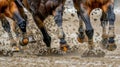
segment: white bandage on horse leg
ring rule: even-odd
[[[102,38],[108,38],[108,34],[106,32],[106,27],[107,26],[103,27],[102,32]]]
[[[58,38],[64,38],[63,28],[61,26],[59,27],[58,28]]]
[[[109,37],[115,37],[114,29],[114,25],[109,25],[109,30],[108,34],[109,32]]]

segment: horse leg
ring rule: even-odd
[[[56,9],[54,19],[58,27],[58,37],[60,40],[60,49],[66,52],[68,50],[69,46],[68,44],[67,46],[67,43],[65,39],[65,34],[62,27],[62,21],[63,11],[64,7],[63,9],[63,4],[59,5]]]
[[[34,18],[36,24],[42,33],[43,37],[43,40],[47,47],[50,48],[51,46],[51,38],[47,32],[47,30],[46,30],[43,22],[37,15],[32,17]]]
[[[22,32],[23,36],[22,35],[23,39],[22,37],[20,42],[21,44],[22,45],[27,45],[29,40],[28,39],[26,36],[26,22],[25,21],[21,16],[17,8],[17,7],[14,2],[11,2],[10,5],[10,7],[5,10],[5,12],[6,16],[7,16],[17,21],[17,24],[20,28]]]
[[[77,11],[77,13],[79,20],[79,26],[78,33],[79,31],[78,37],[79,38],[77,38],[80,43],[83,43],[85,39],[85,36],[83,26],[83,22],[80,16],[80,11]]]
[[[106,13],[104,12],[103,11],[102,16],[100,20],[101,20],[101,25],[103,29],[102,30],[102,48],[106,48],[107,46],[108,40],[108,36],[106,32],[106,27],[108,23],[108,17]]]
[[[88,47],[90,50],[94,49],[94,45],[95,46],[93,42],[93,38],[94,30],[91,24],[89,14],[90,11],[89,10],[85,11],[84,10],[84,14],[83,11],[80,11],[80,16],[83,21],[84,21],[86,28],[85,32],[88,38]],[[81,7],[80,9],[82,10]]]
[[[28,18],[26,14],[25,13],[24,9],[25,9],[22,4],[23,3],[18,0],[16,0],[15,3],[16,3],[21,16],[23,17],[21,18],[24,18],[27,23],[28,26],[29,23],[27,19],[28,19]],[[28,31],[29,41],[31,43],[32,43],[36,42],[32,34],[32,31]],[[29,29],[29,26],[28,27]]]
[[[115,18],[114,7],[112,3],[108,8],[108,12],[106,13],[108,13],[109,27],[109,32],[108,30],[109,34],[108,33],[109,37],[108,43],[109,43],[107,47],[108,50],[112,51],[116,49],[117,47],[115,43],[114,37],[115,39],[114,26]]]

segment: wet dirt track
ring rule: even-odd
[[[27,14],[29,15],[29,19],[28,20],[30,21],[27,29],[30,30],[32,29],[32,33],[35,35],[33,35],[37,41],[38,42],[33,44],[29,44],[25,47],[23,47],[21,48],[25,51],[22,53],[16,53],[12,56],[14,57],[7,57],[1,56],[0,59],[0,67],[35,67],[120,67],[120,49],[120,28],[119,30],[120,25],[120,21],[119,16],[120,18],[120,13],[119,8],[117,8],[115,9],[116,17],[115,28],[116,38],[116,42],[117,46],[118,46],[116,50],[112,52],[105,50],[104,50],[106,54],[105,57],[97,58],[99,57],[91,57],[93,58],[85,57],[81,57],[82,53],[87,49],[87,45],[86,43],[80,44],[76,39],[79,25],[78,25],[79,23],[76,13],[75,13],[72,5],[70,4],[72,4],[70,0],[67,1],[65,8],[66,6],[66,10],[65,10],[63,18],[63,28],[65,32],[66,36],[66,39],[68,43],[71,47],[75,45],[79,47],[79,49],[75,52],[70,53],[65,55],[61,55],[41,56],[37,56],[34,54],[39,54],[39,51],[40,49],[46,47],[43,45],[45,45],[42,40],[42,37],[38,31],[39,31],[35,24],[34,23],[32,19],[30,14],[28,12]],[[52,38],[52,42],[51,46],[57,48],[59,48],[59,41],[57,37],[57,27],[53,19],[54,18],[50,16],[50,17],[46,19],[45,24],[48,31]],[[101,37],[102,28],[100,26],[99,20],[98,22],[94,22],[92,23],[95,30],[94,39],[96,47],[98,48]],[[3,45],[1,45],[1,48],[9,49],[9,47],[8,45],[6,46],[7,43],[3,44],[7,39],[7,34],[3,34],[5,33],[1,27],[0,29],[0,40]],[[73,10],[71,10],[72,8]]]

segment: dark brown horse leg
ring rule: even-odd
[[[114,6],[112,3],[108,8],[108,13],[107,11],[108,15],[109,25],[109,32],[108,30],[109,35],[108,33],[109,37],[108,43],[109,43],[107,47],[108,50],[112,51],[116,49],[117,47],[115,43],[114,37],[115,38],[114,25],[115,19]]]
[[[43,37],[43,40],[48,48],[52,47],[51,46],[51,38],[47,32],[47,30],[46,30],[43,22],[37,15],[32,17],[34,18],[36,24],[42,33]]]
[[[65,39],[65,35],[62,27],[62,23],[63,9],[63,4],[62,4],[58,6],[55,12],[55,14],[54,19],[58,27],[58,34],[59,32],[58,36],[60,40],[60,46],[61,50],[65,51],[66,52],[68,50],[69,46],[68,47],[67,43]]]

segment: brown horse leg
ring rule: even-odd
[[[50,48],[51,46],[51,38],[47,32],[47,30],[46,30],[43,22],[37,15],[32,17],[34,18],[36,24],[42,33],[43,37],[43,40],[47,47]]]
[[[11,17],[9,18],[13,18],[12,19],[17,21],[17,24],[20,28],[23,34],[23,37],[22,37],[20,42],[22,46],[23,45],[27,45],[29,40],[28,39],[26,35],[26,23],[24,19],[23,19],[19,13],[18,9],[17,8],[17,7],[14,2],[12,2],[10,3],[10,7],[8,7],[5,11],[6,16]]]
[[[63,4],[59,5],[56,9],[55,14],[54,12],[55,16],[54,14],[54,19],[58,27],[58,36],[60,40],[60,49],[66,52],[68,50],[69,46],[68,44],[67,46],[67,43],[65,39],[65,35],[62,27],[62,23],[63,9]]]

